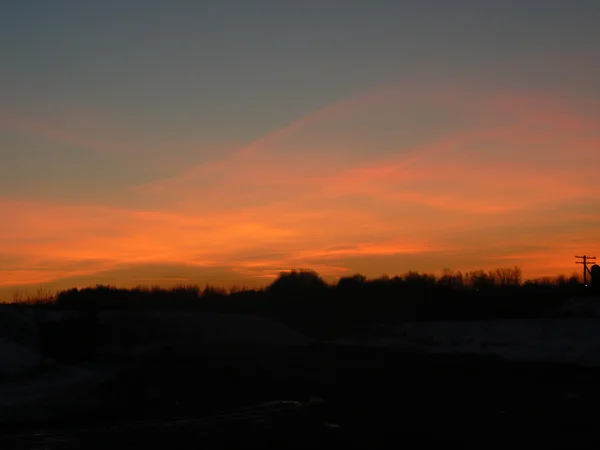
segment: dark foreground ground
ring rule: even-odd
[[[123,369],[120,377],[94,392],[95,410],[86,412],[62,411],[64,417],[51,422],[3,424],[0,448],[57,448],[122,449],[137,448],[278,448],[420,448],[430,445],[453,445],[463,448],[600,448],[600,369],[551,364],[507,362],[489,357],[477,357],[409,354],[388,349],[347,348],[326,346],[270,351],[248,348],[178,349]],[[263,402],[283,400],[302,403],[270,403]]]

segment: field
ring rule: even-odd
[[[105,448],[131,448],[133,444],[187,449],[191,444],[211,448],[389,448],[455,443],[465,448],[502,448],[515,444],[549,448],[597,448],[599,443],[595,430],[600,414],[595,406],[600,402],[600,369],[592,358],[590,366],[577,365],[575,358],[562,364],[560,350],[585,345],[589,356],[594,352],[596,323],[594,319],[547,319],[516,321],[422,323],[373,328],[368,335],[350,337],[333,342],[315,342],[284,326],[267,320],[235,316],[164,317],[152,315],[137,323],[142,328],[162,319],[162,337],[142,352],[130,352],[131,358],[99,357],[91,362],[58,364],[30,381],[2,385],[4,397],[1,448]],[[194,324],[212,322],[212,335],[206,334],[209,327],[202,328],[204,339],[193,339]],[[287,414],[272,406],[268,413],[264,401],[290,401]],[[536,357],[530,350],[547,343]],[[243,339],[249,334],[261,337],[253,342]],[[309,407],[301,407],[312,399],[322,399]],[[253,327],[261,328],[261,333],[254,333]],[[549,358],[554,348],[557,358]]]
[[[312,396],[324,399],[323,405],[311,411],[312,417],[299,417],[260,435],[255,424],[233,424],[224,436],[215,424],[213,434],[191,424],[185,433],[169,433],[170,448],[186,448],[194,442],[218,449],[227,439],[231,445],[252,447],[265,439],[275,439],[279,448],[327,448],[391,448],[401,444],[458,443],[469,448],[477,448],[484,443],[487,448],[500,448],[515,442],[550,448],[596,448],[596,406],[600,398],[599,370],[553,364],[509,362],[485,357],[422,355],[383,349],[348,347],[307,347],[275,352],[246,351],[242,356],[224,351],[189,358],[179,354],[162,357],[122,372],[121,376],[95,390],[96,403],[94,411],[49,422],[8,426],[3,449],[16,444],[15,436],[30,435],[33,429],[49,433],[37,439],[49,443],[49,436],[65,436],[84,448],[97,448],[93,442],[117,448],[129,448],[132,442],[164,442],[167,426],[177,417],[192,421],[222,410],[257,404],[270,400],[293,400],[305,402]],[[338,424],[340,428],[322,427],[320,423]],[[55,448],[73,448],[66,446],[55,441]],[[121,424],[119,428],[109,428],[109,424]],[[251,365],[254,375],[247,374]]]

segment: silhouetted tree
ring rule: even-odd
[[[274,295],[288,295],[292,296],[301,295],[312,294],[324,291],[328,288],[327,284],[315,271],[309,270],[293,270],[289,272],[281,272],[275,281],[267,288],[267,292]]]
[[[460,289],[464,288],[464,279],[461,271],[455,272],[449,269],[444,269],[441,276],[437,282],[438,286],[449,289]]]
[[[355,289],[360,289],[364,287],[367,280],[365,276],[358,274],[348,277],[343,277],[338,280],[337,287],[340,290],[344,292],[349,292]]]
[[[368,290],[368,280],[362,275],[356,274],[352,276],[340,278],[336,286],[336,307],[339,314],[353,315],[362,313],[363,306]]]
[[[435,276],[429,274],[410,271],[403,276],[404,283],[409,287],[430,288],[434,286],[436,282]]]
[[[465,278],[469,286],[476,289],[489,289],[494,287],[495,283],[494,277],[491,274],[487,273],[483,270],[478,270],[474,271],[465,273]]]
[[[491,272],[490,274],[493,279],[496,286],[503,287],[515,287],[520,285],[522,280],[522,269],[516,266],[512,268],[498,268]]]

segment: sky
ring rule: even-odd
[[[16,290],[56,289],[101,284],[124,286],[209,283],[220,286],[263,286],[281,271],[309,267],[329,280],[357,273],[372,277],[415,270],[436,273],[445,268],[463,271],[520,265],[526,279],[575,272],[574,255],[600,251],[600,5],[592,0],[417,1],[167,0],[9,0],[0,6],[0,300],[10,298]]]

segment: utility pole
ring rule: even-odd
[[[583,269],[584,285],[587,286],[587,278],[588,272],[591,278],[591,271],[588,267],[587,262],[596,260],[596,256],[590,256],[584,255],[582,256],[575,256],[575,258],[580,259],[582,259],[582,261],[576,261],[576,264],[583,264]]]

